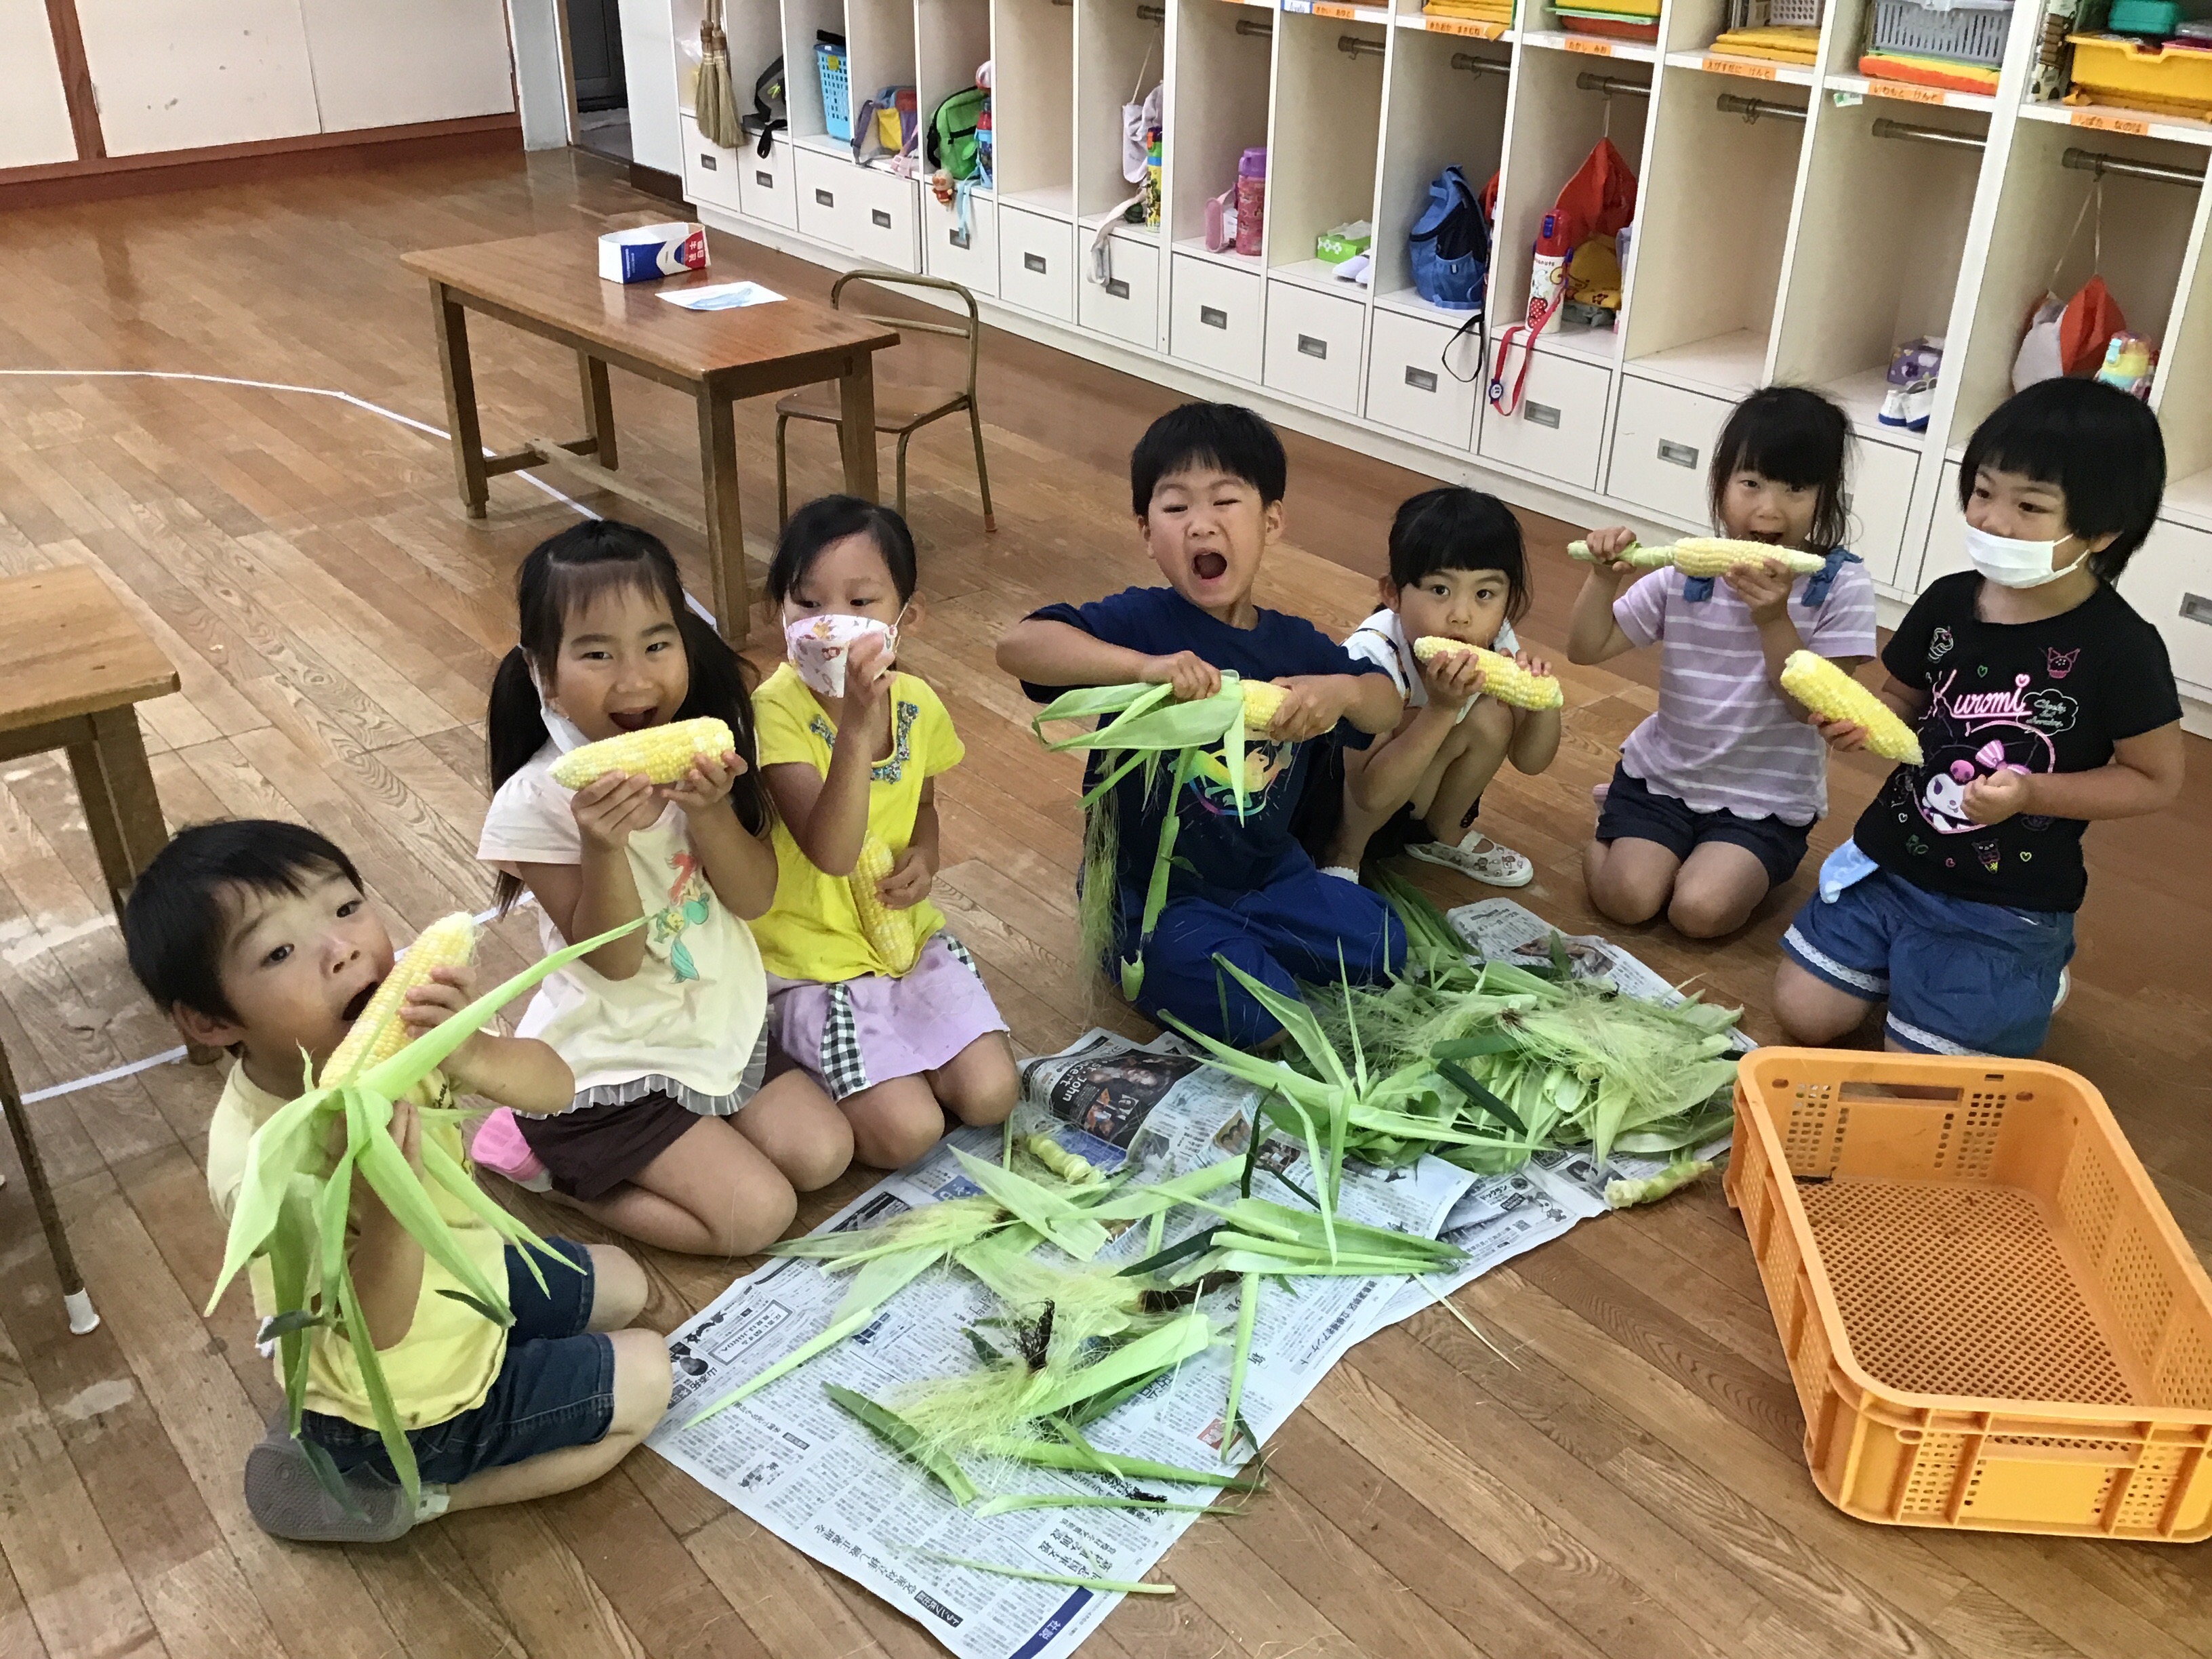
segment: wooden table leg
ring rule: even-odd
[[[607,364],[585,352],[578,352],[586,434],[593,441],[592,456],[599,465],[611,471],[617,469],[618,454]]]
[[[0,1049],[0,1115],[4,1115],[60,1282],[71,1333],[81,1335],[96,1329],[99,1322],[74,1259],[5,1051]]]
[[[729,396],[708,386],[698,390],[696,403],[707,532],[707,554],[713,582],[713,605],[720,633],[734,647],[742,648],[749,631],[750,596],[740,511],[732,407]]]
[[[125,708],[96,712],[88,717],[94,733],[92,742],[68,745],[67,753],[112,899],[118,914],[132,883],[168,838],[134,711]]]
[[[839,430],[846,492],[872,501],[878,499],[878,478],[872,352],[855,352],[839,383],[842,417]]]
[[[468,343],[465,308],[445,284],[431,283],[434,319],[458,484],[467,516],[481,520],[487,515],[488,487],[479,417]]]

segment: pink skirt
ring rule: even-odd
[[[943,1066],[980,1036],[1008,1030],[967,951],[949,933],[940,932],[926,944],[914,969],[899,979],[873,975],[832,984],[769,976],[769,1026],[776,1048],[817,1079],[836,1101],[892,1079],[924,1073]]]

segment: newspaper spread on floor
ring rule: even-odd
[[[973,1368],[965,1328],[1000,1311],[992,1294],[959,1268],[939,1266],[908,1286],[864,1330],[737,1405],[690,1427],[701,1409],[824,1328],[849,1281],[805,1260],[779,1260],[736,1285],[668,1339],[676,1376],[671,1411],[647,1444],[769,1530],[906,1612],[960,1659],[1063,1659],[1113,1608],[1118,1595],[988,1574],[946,1563],[950,1556],[1124,1583],[1141,1578],[1196,1516],[1143,1510],[1032,1509],[979,1518],[833,1405],[823,1389],[835,1382],[894,1404],[901,1388]],[[1573,1152],[1546,1153],[1514,1175],[1477,1177],[1432,1157],[1394,1171],[1346,1164],[1339,1206],[1352,1219],[1454,1240],[1470,1260],[1427,1281],[1327,1277],[1267,1285],[1259,1308],[1241,1415],[1264,1442],[1351,1346],[1490,1268],[1602,1212],[1605,1179],[1655,1171],[1657,1163],[1618,1158],[1604,1170]],[[1095,1164],[1148,1183],[1246,1152],[1258,1091],[1203,1065],[1171,1035],[1144,1044],[1096,1030],[1064,1051],[1024,1061],[1018,1132],[1044,1131]],[[1230,1361],[1225,1340],[1091,1425],[1091,1441],[1108,1453],[1194,1468],[1217,1468]],[[910,1208],[976,1192],[948,1148],[996,1159],[997,1131],[962,1131],[831,1218],[820,1231],[872,1227]],[[1451,913],[1455,927],[1486,952],[1510,960],[1532,939],[1548,952],[1548,927],[1512,900],[1492,900]],[[1128,1493],[1130,1486],[1100,1475],[1005,1465],[968,1468],[985,1492]],[[1304,1146],[1270,1131],[1257,1154],[1255,1194],[1295,1205],[1315,1182]],[[1568,940],[1578,971],[1606,974],[1630,994],[1673,996],[1665,981],[1602,939]],[[1152,1251],[1146,1224],[1121,1231],[1097,1259],[1127,1265]],[[1146,1479],[1141,1489],[1176,1502],[1206,1503],[1213,1491]],[[1237,1303],[1230,1290],[1204,1302],[1226,1334]],[[1195,1231],[1202,1218],[1189,1211],[1170,1216],[1164,1244]]]

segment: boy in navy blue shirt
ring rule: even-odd
[[[1154,422],[1131,455],[1133,505],[1141,538],[1169,586],[1129,589],[1089,605],[1050,605],[1016,624],[1000,644],[997,660],[1040,702],[1072,686],[1166,683],[1185,702],[1216,693],[1224,671],[1284,686],[1288,694],[1271,727],[1247,747],[1248,806],[1242,823],[1221,755],[1212,755],[1173,803],[1165,768],[1151,782],[1133,771],[1098,808],[1116,812],[1115,957],[1133,954],[1164,811],[1181,814],[1167,902],[1147,946],[1134,1006],[1155,1020],[1167,1013],[1241,1047],[1253,1048],[1279,1035],[1278,1022],[1215,966],[1217,952],[1272,988],[1295,994],[1295,981],[1374,981],[1402,964],[1406,940],[1386,903],[1352,881],[1321,874],[1291,832],[1293,813],[1325,738],[1364,746],[1369,735],[1394,730],[1403,702],[1387,672],[1352,655],[1306,620],[1257,607],[1250,598],[1264,552],[1281,537],[1286,464],[1279,439],[1259,415],[1232,404],[1188,404]],[[1097,782],[1098,758],[1094,756],[1085,785]]]

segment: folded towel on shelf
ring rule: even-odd
[[[1726,31],[1714,40],[1711,50],[1717,53],[1809,65],[1816,60],[1820,31],[1817,27],[1778,26]]]
[[[1859,71],[1872,79],[1896,82],[1978,94],[1994,94],[2000,76],[1997,69],[1942,59],[1885,52],[1870,52],[1860,58]]]
[[[1510,25],[1513,18],[1513,0],[1427,0],[1423,8],[1424,14],[1454,19]]]

